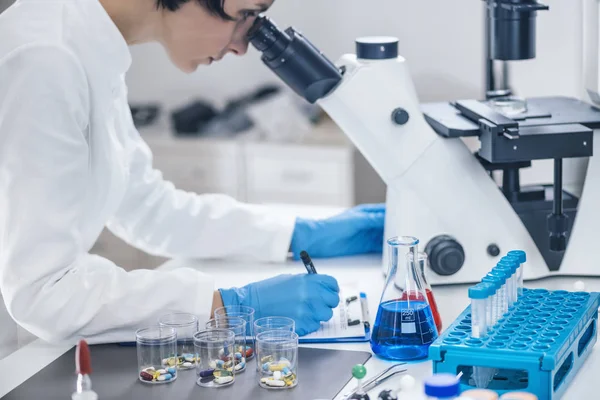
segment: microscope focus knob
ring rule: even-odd
[[[443,276],[449,276],[454,274],[460,270],[464,264],[465,258],[464,250],[460,243],[452,237],[447,235],[440,235],[431,239],[424,250],[428,256],[430,267],[436,273]]]

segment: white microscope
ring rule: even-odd
[[[281,32],[269,18],[260,16],[249,33],[250,42],[262,53],[262,61],[299,95],[323,108],[360,150],[387,185],[386,238],[407,234],[419,238],[429,260],[428,278],[432,284],[466,283],[477,282],[510,250],[519,249],[527,252],[526,280],[553,275],[600,275],[591,253],[600,240],[596,230],[600,225],[600,159],[591,157],[600,140],[594,140],[594,129],[600,128],[600,111],[579,100],[562,97],[519,99],[512,96],[508,87],[496,89],[491,63],[495,60],[517,60],[535,57],[535,25],[537,11],[549,9],[535,0],[487,0],[488,88],[486,99],[427,104],[419,103],[406,60],[398,55],[398,41],[392,38],[365,38],[356,41],[356,54],[345,55],[335,65],[293,27]],[[563,190],[563,159],[589,157],[586,179],[581,199]],[[554,159],[554,185],[522,187],[519,182],[519,170],[540,159]],[[588,19],[591,47],[598,48],[598,0],[591,0],[588,5],[596,17]],[[474,155],[460,138],[465,136],[478,137],[480,150]],[[495,169],[504,171],[501,189],[490,176]],[[590,92],[598,93],[598,84]]]

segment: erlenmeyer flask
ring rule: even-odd
[[[383,358],[395,360],[413,360],[426,358],[428,354],[428,347],[437,338],[438,333],[427,297],[426,291],[420,278],[419,265],[413,261],[418,259],[418,238],[404,236],[388,239],[388,245],[389,267],[385,285],[381,298],[371,338],[371,348],[374,353]]]
[[[420,278],[422,286],[425,290],[428,302],[431,309],[432,313],[438,333],[439,335],[442,331],[442,323],[441,316],[439,312],[437,304],[431,287],[426,277],[425,270],[428,260],[426,253],[420,252],[418,254],[418,271],[420,274]],[[407,256],[409,261],[413,260],[412,259],[412,255],[410,252]]]

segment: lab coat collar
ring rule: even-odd
[[[100,4],[99,0],[86,0],[84,1],[79,1],[86,23],[86,31],[89,32],[89,46],[96,59],[95,65],[101,66],[97,72],[103,74],[107,74],[108,79],[117,76],[121,76],[129,70],[132,60],[130,51],[127,42],[102,5]]]

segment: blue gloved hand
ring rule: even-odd
[[[319,329],[321,321],[328,321],[333,315],[332,309],[338,306],[339,300],[339,287],[337,281],[330,276],[317,274],[302,274],[298,275],[282,275],[245,286],[241,288],[219,289],[224,306],[235,306],[239,305],[251,307],[255,310],[255,319],[272,316],[281,316],[293,319],[296,324],[296,333],[301,336],[311,333]]]
[[[316,258],[343,256],[371,253],[382,253],[385,216],[385,204],[368,204],[355,207],[333,217],[321,220],[312,220],[297,218],[291,244],[291,250],[295,259],[300,259],[299,253],[303,250],[307,251],[311,257]]]

